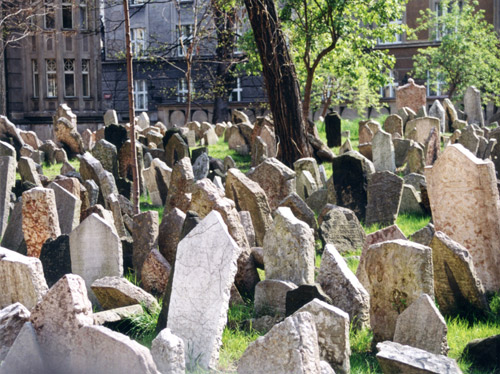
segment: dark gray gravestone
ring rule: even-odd
[[[325,126],[327,139],[327,143],[328,147],[336,147],[341,146],[341,139],[342,141],[341,132],[341,118],[337,112],[333,112],[326,115],[325,120]]]
[[[70,250],[69,235],[62,235],[54,239],[49,239],[43,244],[40,255],[40,260],[42,264],[46,281],[49,288],[53,285],[66,274],[72,273]]]
[[[117,151],[119,151],[122,145],[128,140],[127,131],[125,127],[119,125],[111,124],[105,128],[104,133],[104,139],[109,142],[115,145]]]
[[[302,285],[295,289],[291,290],[286,293],[286,317],[291,315],[305,305],[316,298],[327,303],[332,304],[331,298],[324,292],[319,284],[312,285]]]
[[[404,180],[390,171],[379,171],[370,176],[368,184],[368,202],[366,210],[366,216],[365,225],[371,225],[377,223],[383,225],[393,225],[397,219],[403,191]]]

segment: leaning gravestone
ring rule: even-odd
[[[397,88],[396,93],[396,105],[397,109],[407,107],[416,112],[422,107],[426,105],[426,90],[425,86],[416,85],[413,79],[410,78],[407,84],[403,86]]]
[[[434,297],[432,258],[431,248],[404,240],[395,240],[373,245],[367,251],[363,269],[367,277],[367,284],[364,285],[370,295],[370,320],[375,342],[393,339],[397,317],[423,293],[427,293],[430,297]]]
[[[348,152],[334,159],[332,163],[333,173],[333,178],[337,199],[337,205],[353,210],[359,219],[364,219],[366,214],[367,194],[367,186],[369,175],[375,172],[373,163],[357,152]]]
[[[376,171],[386,171],[395,172],[396,167],[395,162],[395,158],[394,147],[392,141],[391,134],[388,133],[380,129],[374,136],[372,140],[372,150],[373,164]]]
[[[190,357],[194,357],[201,368],[216,368],[222,339],[222,333],[226,322],[229,303],[230,291],[237,269],[237,260],[241,250],[229,233],[220,213],[212,211],[178,244],[176,259],[173,274],[167,326],[173,333],[182,339]],[[198,275],[193,279],[193,270]],[[185,295],[190,295],[188,300]]]
[[[108,126],[112,124],[119,125],[117,113],[115,110],[110,109],[106,111],[106,112],[104,115],[104,126]]]
[[[133,217],[134,224],[133,237],[133,253],[132,260],[134,269],[136,274],[140,274],[144,262],[149,253],[158,246],[159,222],[158,212],[154,211],[147,211],[138,214]]]
[[[112,173],[115,178],[118,178],[118,153],[115,145],[109,142],[104,139],[102,139],[97,142],[95,146],[92,150],[92,154],[96,159],[100,161],[104,169]]]
[[[365,225],[371,225],[377,223],[383,225],[393,225],[397,219],[403,191],[403,179],[389,171],[378,171],[370,176],[368,184],[366,216]]]
[[[292,282],[298,285],[314,283],[314,235],[313,231],[306,223],[299,220],[294,216],[290,208],[280,207],[276,210],[273,223],[266,233],[263,240],[264,258],[264,262],[266,265],[266,279],[275,279]]]
[[[488,310],[489,307],[485,297],[484,289],[481,282],[478,277],[471,255],[463,246],[449,238],[446,234],[439,231],[434,234],[430,246],[432,250],[435,285],[435,292],[436,300],[442,313],[446,315],[454,315],[466,311],[472,312],[477,311],[481,312]]]
[[[391,115],[389,115],[384,122],[383,126],[383,130],[390,134],[393,140],[397,135],[398,133],[401,138],[404,134],[403,129],[403,120],[399,115],[395,114]]]
[[[464,111],[467,116],[467,122],[470,124],[476,124],[480,126],[480,127],[484,127],[484,119],[482,107],[481,102],[481,94],[479,90],[473,86],[469,86],[464,95]]]
[[[22,196],[23,205],[22,214],[22,224],[24,236],[26,243],[28,256],[39,257],[43,243],[49,238],[55,239],[61,234],[56,205],[55,195],[54,190],[38,187],[24,192]]]
[[[327,143],[328,147],[336,147],[341,146],[341,139],[342,141],[341,132],[341,118],[337,112],[333,112],[327,114],[325,118],[325,126],[327,139]]]
[[[26,181],[40,187],[42,186],[35,162],[30,158],[25,157],[21,157],[18,163],[18,170],[21,177],[22,182]]]
[[[440,100],[435,100],[429,110],[429,116],[432,117],[438,118],[440,122],[440,132],[443,133],[447,130],[445,130],[446,116],[446,112],[445,110],[439,101]]]
[[[467,149],[474,155],[476,155],[479,147],[480,139],[475,130],[473,126],[470,125],[461,131],[461,134],[458,140],[458,143],[462,145]]]
[[[143,173],[146,186],[153,205],[158,206],[164,206],[166,200],[171,178],[172,173],[172,169],[168,167],[165,163],[158,158],[153,159],[149,168],[145,168]]]
[[[398,316],[394,336],[394,342],[422,349],[435,354],[446,355],[449,349],[447,342],[447,326],[445,320],[436,306],[433,299],[426,294],[423,294]]]
[[[426,176],[428,193],[436,231],[441,231],[457,242],[463,245],[470,253],[479,276],[486,290],[496,292],[500,287],[500,222],[500,208],[498,204],[499,196],[493,162],[489,160],[480,160],[461,145],[455,144],[447,147],[435,164],[431,167],[426,168]]]
[[[75,229],[70,233],[70,244],[71,264],[73,273],[81,276],[85,281],[90,299],[95,302],[97,301],[90,288],[91,284],[97,279],[107,276],[123,276],[123,263],[122,244],[114,228],[109,225],[104,219],[94,213],[88,217]]]
[[[66,274],[72,273],[71,262],[69,236],[67,235],[62,235],[54,240],[49,238],[43,245],[41,251],[40,258],[43,268],[45,278],[49,287],[51,287],[61,278]]]
[[[406,124],[405,133],[405,138],[410,138],[416,141],[421,144],[425,144],[425,143],[428,138],[432,128],[434,128],[438,135],[440,134],[440,123],[439,119],[432,117],[421,117],[410,121]],[[414,139],[411,134],[411,132],[417,130],[414,134]]]
[[[47,292],[48,288],[44,278],[42,265],[39,259],[32,257],[24,256],[16,252],[0,247],[0,283],[2,286],[2,291],[0,294],[0,309],[17,302],[22,304],[29,310],[35,307],[42,299],[43,295]]]
[[[9,221],[4,233],[2,240],[0,244],[1,246],[14,251],[19,252],[19,249],[24,240],[24,235],[22,229],[22,201],[17,201],[14,205]]]
[[[7,228],[9,215],[9,207],[10,201],[11,191],[15,184],[16,172],[16,162],[14,157],[5,156],[1,156],[0,159],[0,237],[2,237],[4,233]]]
[[[80,216],[81,200],[76,196],[65,189],[58,184],[53,182],[47,187],[54,191],[60,230],[62,234],[68,234],[80,224]]]
[[[332,300],[332,304],[349,314],[350,320],[353,326],[358,329],[370,326],[369,316],[370,304],[370,298],[368,293],[360,282],[348,267],[346,262],[333,245],[327,244],[322,255],[321,264],[317,278],[317,282],[320,284],[324,291]]]
[[[29,310],[20,303],[16,302],[0,310],[0,361],[4,361],[6,356],[22,328],[25,323],[29,321],[30,314]]]

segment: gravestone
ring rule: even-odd
[[[156,248],[158,244],[159,222],[158,212],[154,211],[147,211],[138,214],[133,217],[134,224],[133,237],[133,255],[132,260],[134,269],[137,275],[141,273],[142,266],[146,258],[151,251]]]
[[[429,247],[403,240],[395,240],[373,245],[367,249],[363,270],[366,274],[368,282],[364,285],[370,295],[370,320],[375,342],[393,339],[397,317],[423,293],[427,293],[430,297],[434,297],[434,293],[432,261],[432,251]]]
[[[104,130],[104,139],[114,145],[115,145],[117,151],[119,152],[121,148],[128,138],[127,131],[125,127],[117,124],[111,124],[106,126]]]
[[[477,155],[477,153],[479,146],[479,141],[480,143],[479,137],[476,133],[476,132],[473,126],[470,125],[461,131],[461,134],[458,140],[458,143],[462,145],[467,149],[474,155]]]
[[[185,349],[183,340],[175,335],[168,328],[164,328],[153,341],[151,347],[151,353],[158,369],[160,373],[179,374],[185,374]]]
[[[440,122],[440,131],[441,133],[448,132],[446,129],[446,112],[444,108],[439,101],[440,100],[435,100],[429,110],[429,116],[432,117],[438,118]]]
[[[271,210],[275,210],[278,206],[279,202],[291,193],[295,192],[296,186],[295,179],[296,173],[285,165],[275,158],[268,158],[260,164],[254,169],[249,171],[247,175],[250,179],[258,183],[267,195],[268,202]]]
[[[164,216],[159,227],[158,242],[159,251],[165,258],[169,264],[174,265],[177,246],[181,238],[182,228],[187,215],[178,208],[173,208],[168,214]]]
[[[363,246],[366,236],[363,228],[354,212],[349,209],[330,204],[327,204],[319,215],[318,219],[319,233],[323,243],[326,244],[332,244],[342,253],[350,251],[355,251]]]
[[[80,135],[77,130],[76,119],[76,115],[74,121],[74,122],[62,117],[57,118],[54,122],[54,137],[56,140],[56,142],[63,145],[66,151],[69,151],[70,154],[83,154],[85,151],[82,139]]]
[[[407,174],[414,173],[423,174],[424,172],[425,164],[424,151],[420,144],[416,142],[412,142],[408,150],[407,159],[407,165],[405,171]]]
[[[312,210],[296,193],[292,193],[279,203],[279,206],[288,207],[292,210],[292,212],[298,219],[307,223],[312,229],[317,230],[317,224],[314,212]]]
[[[395,172],[396,167],[395,162],[395,158],[394,147],[392,141],[391,135],[383,130],[379,130],[374,136],[372,140],[372,150],[373,164],[376,171],[384,171]]]
[[[4,233],[7,228],[9,216],[9,210],[10,205],[11,191],[15,184],[16,174],[16,162],[14,157],[6,156],[0,156],[0,237],[3,237]]]
[[[197,357],[197,362],[201,368],[216,368],[218,362],[219,350],[222,343],[222,333],[227,320],[230,290],[237,270],[237,260],[241,250],[229,233],[220,213],[213,211],[202,220],[178,245],[172,283],[167,326],[174,334],[181,338],[188,349],[191,357]],[[197,278],[192,278],[193,271],[197,272]],[[185,295],[190,295],[189,301]]]
[[[366,123],[362,124],[360,122],[359,129],[359,133],[358,131],[359,137],[359,145],[366,144],[370,144],[372,140],[374,135],[372,131],[367,125]]]
[[[114,110],[110,109],[106,111],[106,112],[104,115],[104,126],[108,126],[112,124],[117,125],[119,124],[118,119],[117,112]]]
[[[32,310],[42,299],[43,295],[47,292],[48,288],[44,277],[42,265],[39,259],[32,257],[25,256],[0,246],[0,283],[2,286],[2,291],[0,294],[0,309],[20,301],[28,310]]]
[[[406,124],[405,131],[405,138],[409,138],[421,144],[425,144],[426,141],[432,128],[434,128],[438,135],[440,134],[440,123],[439,119],[432,117],[421,117],[410,121]],[[414,137],[411,133],[416,130]]]
[[[79,225],[80,221],[81,200],[76,196],[65,189],[58,184],[53,182],[47,187],[54,191],[55,199],[60,230],[61,234],[68,234]]]
[[[434,299],[425,294],[423,294],[405,310],[397,318],[394,336],[394,342],[404,345],[408,345],[417,348],[439,355],[446,355],[449,349],[447,342],[447,327],[446,322],[440,312],[435,305]]]
[[[20,302],[16,302],[0,310],[0,360],[4,361],[11,347],[22,329],[23,325],[27,322],[29,322],[30,312]]]
[[[14,147],[8,143],[4,142],[5,141],[0,141],[0,156],[7,156],[11,157],[16,158],[16,151]]]
[[[397,168],[401,167],[402,166],[406,163],[409,149],[411,145],[412,141],[408,139],[393,139],[394,150],[395,154],[395,164]]]
[[[172,169],[169,189],[165,206],[165,215],[172,209],[176,207],[186,213],[191,203],[191,188],[194,182],[194,176],[192,166],[189,157],[185,157],[176,163]]]
[[[14,204],[11,215],[3,235],[0,245],[8,249],[18,252],[24,240],[24,235],[22,229],[22,201],[19,201]]]
[[[349,268],[343,258],[332,244],[326,245],[322,256],[321,263],[317,278],[317,282],[320,284],[324,291],[332,300],[332,305],[348,313],[352,325],[357,329],[361,329],[370,326],[370,296],[364,287]]]
[[[21,157],[17,165],[19,173],[21,177],[22,182],[29,182],[39,187],[42,186],[35,162],[30,158],[25,157]]]
[[[432,128],[427,139],[425,143],[424,150],[425,165],[428,166],[432,165],[437,159],[439,155],[440,151],[440,145],[441,147],[439,135],[435,128]]]
[[[207,177],[208,176],[209,168],[209,160],[208,153],[204,152],[202,152],[196,159],[193,164],[193,172],[195,181],[200,180]]]
[[[412,185],[404,184],[403,189],[401,200],[400,208],[399,210],[401,213],[418,214],[422,215],[424,212],[422,205],[422,199],[419,191]]]
[[[336,147],[341,146],[341,139],[342,141],[341,132],[341,118],[337,112],[331,112],[326,115],[324,122],[325,122],[325,126],[327,139],[327,143],[328,147]]]
[[[403,129],[403,120],[400,116],[396,114],[393,114],[388,116],[384,122],[383,126],[383,130],[390,134],[391,134],[391,138],[393,139],[398,136],[395,134],[399,134],[401,138],[404,134]]]
[[[58,217],[54,190],[38,187],[24,192],[22,196],[23,205],[22,212],[22,224],[24,237],[27,247],[27,252],[28,256],[39,257],[43,243],[49,238],[55,239],[61,234]]]
[[[297,285],[308,284],[314,284],[314,235],[313,231],[306,223],[299,220],[295,217],[290,209],[285,207],[280,207],[275,211],[274,220],[271,227],[267,231],[264,237],[263,243],[264,253],[264,261],[266,268],[266,279],[275,279],[293,282]]]
[[[114,228],[98,215],[94,213],[88,217],[75,229],[70,233],[70,248],[72,272],[81,276],[85,281],[89,297],[94,303],[97,301],[90,288],[91,284],[97,279],[107,276],[123,276],[123,263],[122,244]]]
[[[368,179],[371,174],[376,172],[372,162],[357,152],[348,152],[334,159],[332,163],[333,177],[337,200],[337,205],[353,210],[359,219],[364,219],[366,214],[367,194],[367,189]]]
[[[286,303],[288,292],[298,289],[297,286],[292,282],[274,279],[265,279],[256,284],[255,291],[255,299],[254,297],[255,312],[256,316],[265,316],[263,315],[284,317],[286,314]]]
[[[41,251],[40,258],[43,268],[45,278],[49,288],[53,286],[56,282],[66,274],[72,273],[70,251],[69,235],[62,235],[54,239],[48,239],[43,245]]]
[[[233,168],[228,170],[225,189],[227,198],[232,199],[235,203],[239,210],[248,211],[252,218],[252,222],[255,229],[255,237],[257,246],[262,246],[265,233],[270,227],[272,222],[271,210],[269,206],[267,197],[264,191],[257,182],[253,181],[246,176],[238,169]]]
[[[367,189],[367,203],[365,225],[379,224],[385,226],[394,224],[398,216],[403,190],[404,180],[390,171],[378,171],[370,176]]]
[[[253,224],[251,215],[249,211],[238,211],[241,223],[244,229],[249,246],[252,248],[256,246],[255,229]]]
[[[435,286],[435,292],[436,300],[442,313],[446,315],[455,315],[461,312],[478,312],[487,311],[489,307],[485,297],[484,289],[476,271],[472,257],[465,247],[454,241],[445,234],[439,231],[434,234],[430,244],[432,250]]]
[[[156,206],[164,206],[166,201],[170,183],[172,173],[172,169],[168,167],[165,163],[158,158],[153,159],[149,168],[145,168],[143,173],[146,186],[153,205]]]
[[[426,90],[425,86],[416,85],[413,79],[409,78],[407,84],[402,86],[398,87],[396,91],[396,107],[399,111],[400,108],[407,107],[416,112],[422,107],[426,105]]]
[[[461,145],[455,144],[447,147],[435,164],[431,167],[426,168],[427,189],[436,231],[441,231],[457,242],[463,245],[470,252],[479,277],[487,291],[497,291],[500,287],[500,231],[500,209],[498,205],[499,195],[493,163],[489,160],[480,160]]]
[[[182,137],[177,133],[173,133],[170,137],[165,147],[165,161],[167,165],[172,168],[176,162],[180,160],[185,157],[189,157],[189,148],[187,144]],[[168,136],[168,131],[166,136]]]
[[[470,124],[476,124],[481,127],[484,127],[484,119],[482,107],[481,102],[481,94],[479,90],[473,86],[469,86],[464,95],[464,112],[467,116],[467,122]]]
[[[92,151],[92,155],[98,160],[100,161],[104,169],[112,173],[115,178],[118,178],[118,155],[116,147],[111,143],[103,139],[98,141]]]
[[[165,293],[170,275],[171,270],[171,266],[158,250],[153,249],[146,258],[143,264],[141,275],[141,287],[146,291],[158,298],[163,297]]]

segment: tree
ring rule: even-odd
[[[416,78],[429,79],[432,87],[439,84],[451,100],[461,100],[468,86],[473,85],[481,91],[484,102],[492,101],[499,106],[500,78],[498,72],[500,68],[500,53],[498,35],[493,26],[485,20],[484,11],[474,9],[479,3],[475,0],[454,1],[450,0],[442,0],[437,10],[429,10],[421,13],[421,17],[417,21],[419,25],[416,31],[429,31],[429,38],[436,41],[436,45],[418,50],[418,54],[414,56],[414,72]]]
[[[394,22],[402,17],[406,0],[381,0],[377,1],[359,0],[284,0],[280,15],[289,43],[291,52],[298,71],[303,93],[303,112],[306,119],[310,111],[314,91],[319,92],[326,83],[335,81],[338,85],[340,100],[352,100],[358,109],[371,105],[378,106],[379,87],[384,86],[387,80],[386,71],[393,66],[394,60],[385,50],[375,49],[378,40],[386,40],[394,39],[396,34],[402,34],[407,28],[401,23]],[[331,89],[331,99],[334,93]]]

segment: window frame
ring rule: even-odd
[[[46,90],[47,98],[57,98],[58,96],[57,67],[57,63],[56,59],[46,59],[45,61],[46,73]],[[50,82],[54,83],[53,87],[50,86]],[[54,68],[54,70],[51,69],[52,65]],[[50,93],[53,92],[53,94]]]
[[[178,29],[178,39],[177,56],[180,57],[185,57],[187,51],[192,43],[193,39],[193,29],[194,25],[192,24],[183,24],[178,26],[177,31]],[[187,34],[184,33],[185,30],[189,30]],[[195,54],[193,49],[193,55]]]
[[[241,79],[242,78],[238,77],[236,79],[236,87],[234,87],[230,93],[228,102],[240,102],[242,101],[242,97],[243,89],[241,86]],[[235,95],[236,93],[236,99],[238,100],[233,100],[233,95]]]
[[[55,11],[54,4],[53,0],[44,0],[44,15],[43,17],[44,21],[43,27],[44,25],[44,29],[49,30],[55,29]]]
[[[430,82],[431,76],[430,78],[430,73],[427,69],[426,91],[427,98],[428,97],[436,97],[443,96],[446,94],[441,90],[443,90],[443,86],[445,87],[446,86],[446,82],[440,77],[442,77],[441,73],[437,73],[436,81],[432,82]],[[431,92],[431,87],[433,87],[432,90],[434,92]]]
[[[71,0],[62,0],[61,3],[61,25],[63,30],[70,30],[74,29],[74,25],[73,6],[73,1]],[[66,12],[69,10],[70,22],[71,24],[68,28],[67,24],[65,27],[65,10]]]
[[[91,76],[90,75],[90,59],[82,59],[81,63],[82,67],[81,66],[82,82],[82,97],[85,98],[90,98],[91,96],[90,83]],[[87,95],[85,94],[85,90],[87,90]]]
[[[146,49],[146,29],[141,27],[137,28],[131,28],[131,48],[132,54],[134,58],[140,58],[144,53]],[[141,33],[142,33],[142,39],[136,37]]]
[[[39,98],[40,96],[40,76],[39,71],[38,60],[37,59],[33,59],[31,60],[32,74],[32,82],[33,98]]]
[[[135,111],[147,111],[148,109],[148,92],[147,81],[144,79],[135,79],[134,82],[134,103]],[[140,102],[142,103],[142,107],[137,106]],[[138,99],[142,98],[143,100],[142,102]]]
[[[382,99],[393,99],[396,97],[396,93],[398,86],[399,88],[399,83],[396,77],[395,76],[395,71],[393,70],[389,70],[389,77],[392,78],[392,82],[388,83],[387,85],[380,88],[380,95]],[[384,94],[388,88],[389,92],[389,95]]]
[[[64,97],[67,98],[72,98],[76,97],[76,91],[75,82],[76,84],[75,75],[75,59],[65,59],[63,60],[64,64]],[[68,83],[67,78],[71,78],[72,82],[72,91],[73,89],[72,95],[68,94]]]
[[[87,0],[80,0],[79,6],[80,18],[80,30],[85,31],[89,30],[89,16],[88,9]]]
[[[377,45],[381,45],[402,44],[403,42],[403,34],[395,33],[394,35],[395,41],[386,41],[379,38],[377,38]],[[393,21],[390,21],[389,24],[393,24],[402,25],[404,16],[402,16],[402,18],[397,19]]]

